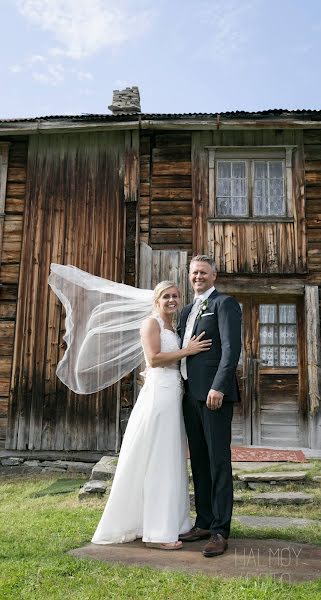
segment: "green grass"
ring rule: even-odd
[[[241,578],[229,580],[169,571],[161,571],[148,568],[131,568],[120,565],[111,565],[85,559],[79,560],[67,554],[67,550],[84,545],[90,540],[101,514],[106,499],[91,499],[79,502],[76,491],[54,496],[31,497],[62,477],[41,476],[0,480],[0,600],[110,600],[128,600],[132,599],[153,600],[225,599],[232,600],[299,600],[309,598],[321,600],[321,580],[300,584],[291,585],[260,577],[251,579]],[[301,542],[306,540],[307,530],[270,530],[260,533],[259,537],[276,537]],[[234,522],[232,536],[237,537],[255,537],[257,533]],[[321,544],[321,532],[309,531],[311,536],[314,532],[313,542]]]

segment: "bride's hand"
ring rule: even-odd
[[[202,332],[199,336],[196,337],[195,335],[191,338],[186,348],[188,355],[194,355],[209,350],[212,344],[212,340],[210,339],[202,340],[206,332]]]

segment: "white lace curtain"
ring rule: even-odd
[[[260,306],[259,314],[260,326],[260,358],[265,366],[276,366],[293,367],[297,366],[297,339],[296,306],[293,304],[265,304]]]

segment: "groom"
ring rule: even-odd
[[[231,425],[233,413],[233,403],[240,400],[236,376],[236,371],[241,349],[241,310],[236,300],[217,291],[214,286],[217,273],[214,260],[204,254],[193,257],[190,266],[189,278],[195,293],[194,303],[188,305],[182,309],[179,330],[184,348],[192,336],[205,332],[204,339],[212,339],[212,347],[205,353],[200,353],[181,360],[181,372],[185,382],[185,394],[183,404],[184,418],[188,438],[195,493],[196,519],[195,526],[187,533],[180,535],[180,540],[184,541],[208,540],[202,552],[205,557],[217,556],[225,552],[229,535],[233,504],[233,488],[230,445],[231,441]]]

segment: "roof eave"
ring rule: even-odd
[[[0,122],[0,135],[18,135],[80,131],[87,132],[92,131],[124,130],[142,129],[183,130],[245,129],[273,129],[277,128],[316,129],[321,129],[321,120],[316,120],[289,116],[258,118],[229,118],[218,115],[188,118],[183,117],[170,119],[145,117],[142,115],[133,119],[98,121],[72,121],[67,118],[47,120],[39,118],[33,121],[28,120]]]

